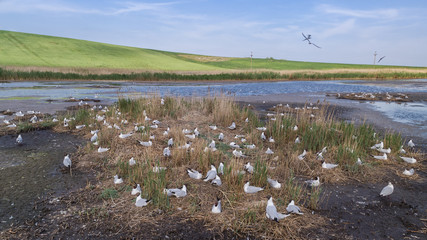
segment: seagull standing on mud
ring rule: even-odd
[[[273,198],[271,196],[267,196],[268,200],[266,208],[266,217],[271,220],[278,222],[278,221],[287,217],[291,215],[289,214],[284,214],[277,212],[277,210],[273,202]]]
[[[16,137],[16,142],[18,145],[22,145],[23,141],[23,139],[21,135],[19,134],[17,138]]]
[[[392,194],[394,190],[394,187],[392,183],[390,181],[387,186],[384,187],[380,193],[380,196],[384,197]]]

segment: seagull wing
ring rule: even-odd
[[[311,42],[311,44],[318,48],[322,48],[320,47],[315,44]]]
[[[382,196],[386,196],[392,194],[393,190],[390,186],[387,186],[383,188],[380,194]]]

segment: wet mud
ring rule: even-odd
[[[21,146],[15,143],[16,135],[6,135],[0,137],[0,230],[30,220],[36,216],[42,210],[35,207],[37,202],[50,197],[67,193],[71,190],[78,188],[85,185],[89,176],[85,173],[74,171],[72,176],[66,171],[61,171],[63,168],[63,158],[66,154],[73,153],[85,142],[80,138],[73,135],[53,132],[48,130],[37,131],[21,134],[24,142]]]

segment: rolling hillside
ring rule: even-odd
[[[231,70],[246,70],[251,69],[251,62],[249,58],[228,58],[168,52],[163,51],[115,45],[67,38],[55,37],[42,35],[5,31],[0,30],[0,67],[5,66],[28,67],[57,67],[99,69],[123,69],[155,71],[208,71],[221,72]],[[316,70],[347,69],[398,68],[413,69],[407,67],[363,65],[349,64],[319,63],[268,59],[253,59],[252,68],[269,71],[274,70]],[[424,70],[427,68],[420,68]]]

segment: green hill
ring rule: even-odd
[[[339,69],[358,69],[381,68],[401,68],[394,66],[382,66],[347,64],[321,63],[304,62],[270,59],[253,59],[252,64],[250,58],[230,58],[168,52],[163,51],[115,45],[74,39],[41,35],[6,31],[0,31],[0,66],[11,66],[24,67],[28,66],[43,67],[91,68],[110,69],[124,69],[156,71],[215,71],[238,70],[257,69],[268,70],[316,70]]]

